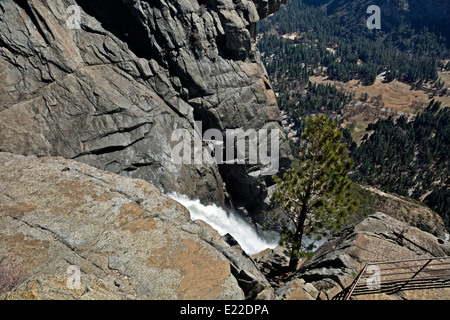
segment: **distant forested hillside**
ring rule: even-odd
[[[305,116],[317,113],[326,113],[339,122],[346,106],[356,101],[353,92],[338,90],[334,85],[311,82],[310,77],[319,76],[344,83],[355,79],[363,85],[372,85],[376,80],[378,75],[383,74],[384,82],[389,83],[395,79],[410,85],[412,91],[427,86],[436,90],[428,90],[429,97],[436,95],[448,95],[438,72],[450,70],[450,6],[448,1],[434,0],[429,1],[415,0],[289,0],[287,4],[270,18],[260,22],[258,44],[278,98],[278,103],[289,119],[295,138],[303,131]],[[352,177],[355,181],[375,186],[388,191],[423,201],[444,218],[447,228],[450,228],[449,156],[450,152],[450,110],[432,100],[428,108],[411,121],[394,113],[394,118],[384,119],[370,125],[360,147],[353,141],[349,128],[344,129],[344,137],[356,164]],[[381,30],[370,30],[367,26],[367,7],[374,4],[381,6]],[[303,149],[301,139],[293,138],[290,143],[294,156],[301,156]]]
[[[381,9],[383,29],[390,32],[395,31],[402,25],[408,25],[417,31],[424,28],[438,35],[441,35],[450,41],[449,29],[450,21],[450,6],[448,0],[428,0],[426,1],[420,0],[361,0],[303,0],[304,3],[325,8],[329,15],[340,15],[344,21],[353,26],[368,18],[364,10],[371,5],[378,5]]]
[[[364,0],[350,1],[333,1],[326,7],[309,5],[300,0],[290,0],[276,15],[259,24],[259,31],[264,34],[259,43],[261,51],[265,53],[267,66],[272,75],[287,75],[307,81],[310,74],[317,73],[318,68],[325,68],[325,73],[331,80],[348,81],[355,78],[364,79],[368,85],[374,82],[378,74],[386,72],[386,81],[396,79],[409,83],[420,83],[437,80],[440,60],[449,56],[448,44],[448,25],[445,26],[447,32],[443,32],[442,26],[436,26],[430,20],[427,26],[412,23],[412,18],[399,20],[383,13],[400,11],[393,4],[382,9],[382,30],[369,30],[365,22],[370,15],[366,13],[367,8],[373,1]],[[279,35],[291,35],[291,39],[283,37]],[[307,1],[311,4],[324,1]],[[407,13],[403,13],[406,18]]]
[[[409,122],[402,116],[396,121],[390,118],[368,126],[367,131],[375,132],[357,148],[352,153],[352,157],[355,161],[356,170],[352,177],[355,181],[377,186],[387,191],[421,200],[442,216],[448,229],[450,225],[450,191],[449,187],[450,181],[450,108],[440,109],[440,103],[433,100],[424,112],[418,114],[414,121]]]

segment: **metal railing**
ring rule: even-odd
[[[416,259],[392,261],[372,262],[367,263],[347,290],[346,290],[334,298],[339,299],[348,300],[353,296],[380,293],[392,294],[400,291],[409,290],[417,290],[437,288],[450,287],[450,256],[445,257],[433,257]]]

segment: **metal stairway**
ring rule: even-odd
[[[334,299],[339,300],[350,300],[352,296],[380,293],[392,294],[400,291],[413,290],[418,290],[450,287],[450,255],[443,257],[435,257],[416,259],[392,261],[372,262],[368,262],[360,272],[351,285],[345,290],[336,296]]]

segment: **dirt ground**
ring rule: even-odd
[[[411,90],[411,86],[405,83],[395,80],[389,83],[384,83],[378,78],[373,85],[367,86],[363,85],[359,80],[352,80],[346,83],[329,80],[323,76],[314,76],[309,79],[316,83],[333,84],[339,88],[348,92],[353,92],[358,100],[366,93],[368,94],[368,99],[369,101],[374,98],[381,95],[381,103],[384,108],[396,111],[414,114],[427,107],[429,103],[433,98],[439,101],[442,101],[443,105],[450,106],[450,96],[441,97],[437,96],[433,97],[428,93],[422,90]],[[446,82],[444,87],[448,87],[450,83],[450,73],[440,74],[442,80]]]
[[[389,83],[384,83],[382,77],[378,77],[376,81],[373,85],[366,86],[357,80],[352,80],[346,83],[329,80],[324,76],[313,76],[309,79],[316,83],[333,84],[340,89],[350,93],[354,93],[356,100],[362,101],[364,96],[367,94],[364,104],[357,103],[345,108],[344,113],[344,126],[351,128],[353,140],[359,145],[366,133],[370,136],[371,132],[366,132],[365,129],[369,123],[373,123],[382,118],[386,118],[391,115],[395,117],[402,115],[407,115],[409,119],[413,119],[415,114],[425,109],[433,98],[434,99],[442,102],[443,106],[450,107],[450,96],[433,96],[424,90],[411,90],[411,86],[405,83],[395,80]],[[450,72],[440,73],[440,77],[445,83],[444,88],[450,87]]]

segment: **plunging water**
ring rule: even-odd
[[[262,237],[251,224],[234,212],[228,212],[215,205],[202,205],[199,200],[192,200],[185,196],[172,194],[168,196],[182,204],[189,210],[192,220],[203,220],[216,230],[223,236],[228,233],[239,243],[241,247],[248,255],[252,255],[268,248],[273,249],[278,245],[278,239],[267,240]]]

